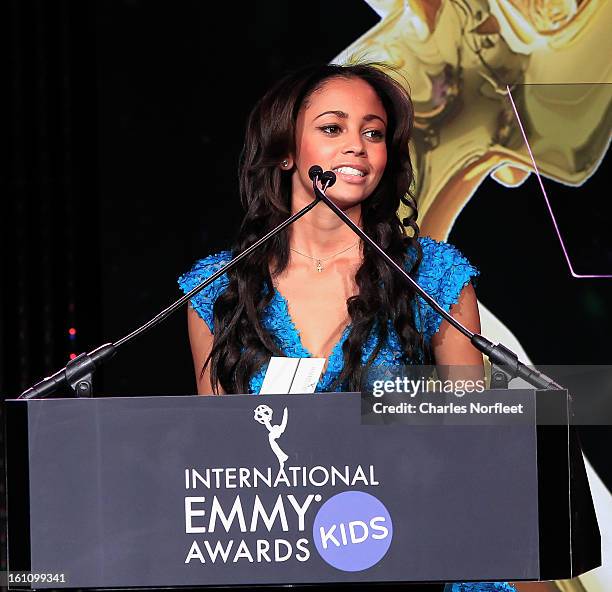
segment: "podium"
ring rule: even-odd
[[[549,580],[574,577],[600,565],[600,538],[579,444],[571,426],[537,424],[539,410],[553,406],[562,416],[567,410],[567,392],[560,391],[504,390],[507,401],[525,404],[526,420],[509,425],[407,425],[400,423],[364,424],[359,393],[324,393],[312,395],[255,395],[24,400],[7,401],[7,471],[9,572],[31,572],[29,588],[219,587],[300,586],[367,583],[368,590],[376,584],[475,581]],[[58,576],[49,581],[33,581],[37,573]]]

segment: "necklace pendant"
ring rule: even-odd
[[[320,259],[317,259],[316,262],[316,269],[318,273],[320,273],[324,270],[323,269],[322,263]]]

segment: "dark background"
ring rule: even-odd
[[[10,60],[5,94],[11,103],[6,119],[10,147],[2,183],[1,286],[0,393],[9,398],[66,363],[68,356],[116,340],[156,314],[179,295],[175,279],[197,259],[228,245],[240,219],[236,171],[246,117],[254,102],[284,70],[315,61],[329,61],[380,19],[360,0],[289,2],[215,3],[200,1],[162,2],[131,0],[77,1],[9,1],[3,7],[3,43]],[[450,238],[483,272],[477,288],[480,300],[513,331],[535,364],[610,364],[608,339],[612,325],[612,282],[608,279],[572,279],[534,175],[521,188],[509,190],[490,180],[482,186],[457,221]],[[96,392],[101,395],[190,394],[196,391],[183,312],[129,345],[95,377]],[[604,198],[606,164],[581,188],[570,188],[544,180],[577,273],[612,273],[612,247]],[[610,488],[612,468],[604,452],[612,442],[608,427],[582,430],[586,453]]]

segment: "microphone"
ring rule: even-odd
[[[317,180],[319,180],[324,188],[326,189],[332,186],[336,181],[336,176],[334,172],[330,170],[324,172],[321,166],[317,165],[313,165],[308,172],[309,177],[314,183]]]
[[[325,194],[325,190],[336,181],[336,174],[331,171],[325,171],[319,177],[323,186],[322,190],[317,186],[317,176],[311,176],[315,197],[322,201],[358,236],[378,253],[396,272],[400,274],[429,305],[455,328],[468,338],[474,347],[489,358],[492,364],[503,366],[510,378],[520,377],[537,388],[566,390],[562,386],[541,372],[529,368],[519,360],[517,354],[513,352],[500,343],[494,344],[482,335],[474,333],[453,317],[396,262],[373,240],[358,226]],[[321,168],[315,165],[308,172]]]
[[[320,178],[321,183],[325,189],[329,188],[335,184],[337,178],[335,173],[330,170],[323,172]]]
[[[310,179],[314,182],[319,178],[320,178],[323,173],[323,168],[318,165],[314,165],[309,169],[308,174]]]
[[[114,356],[119,348],[141,334],[151,329],[163,321],[202,290],[235,266],[263,244],[286,228],[313,208],[319,203],[320,198],[316,197],[312,202],[277,226],[242,252],[200,284],[158,314],[143,325],[117,341],[113,343],[107,343],[88,353],[83,353],[72,360],[63,368],[40,381],[22,393],[18,399],[32,399],[48,397],[59,388],[67,385],[74,391],[77,397],[91,397],[93,372],[107,360]],[[323,173],[322,167],[312,167],[308,175],[313,171],[311,178],[316,185],[316,178]]]

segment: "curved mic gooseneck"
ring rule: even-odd
[[[119,348],[162,322],[198,293],[236,265],[264,243],[301,217],[322,201],[352,229],[357,235],[374,249],[405,279],[409,282],[417,293],[445,319],[468,338],[475,347],[489,357],[492,362],[505,367],[511,376],[520,377],[538,388],[551,389],[564,389],[551,379],[538,371],[529,368],[519,361],[516,354],[501,344],[495,345],[481,335],[473,333],[450,315],[426,292],[360,228],[326,196],[326,190],[336,182],[336,174],[332,171],[324,171],[317,164],[309,169],[309,176],[313,183],[315,198],[311,203],[276,227],[204,281],[140,327],[115,342],[102,345],[88,353],[83,353],[72,360],[63,368],[52,375],[43,379],[21,394],[20,399],[46,398],[62,386],[69,385],[78,397],[92,397],[92,380],[93,372],[109,359],[113,357]],[[316,183],[321,182],[321,189]]]
[[[107,360],[113,357],[118,349],[140,335],[158,325],[202,290],[227,272],[266,242],[312,209],[320,200],[317,196],[312,202],[280,224],[257,241],[204,281],[140,327],[113,343],[107,343],[87,353],[83,353],[72,360],[63,368],[52,375],[43,379],[22,393],[18,398],[23,399],[45,398],[64,385],[69,385],[78,397],[92,397],[92,373]],[[315,171],[314,180],[320,173]]]
[[[326,194],[326,189],[334,184],[337,178],[333,171],[322,171],[321,167],[315,165],[308,171],[313,184],[314,195],[326,205],[365,242],[379,254],[395,271],[399,273],[430,306],[456,329],[468,338],[474,347],[487,356],[492,363],[503,367],[505,372],[512,378],[520,377],[537,388],[566,390],[549,377],[519,361],[517,354],[513,352],[502,344],[494,344],[483,336],[470,330],[452,316],[431,296],[396,262],[337,206]],[[321,182],[322,188],[318,186],[317,181]]]

